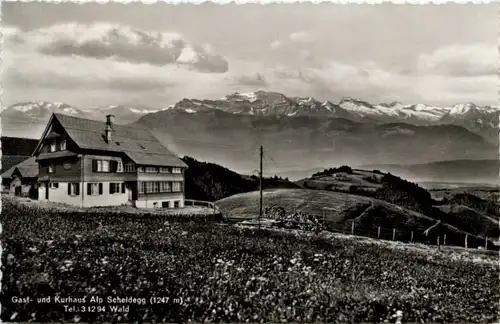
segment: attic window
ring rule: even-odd
[[[120,142],[115,142],[116,145],[120,146]]]
[[[139,145],[142,149],[146,149],[143,145],[139,144]]]

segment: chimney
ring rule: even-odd
[[[109,143],[111,142],[111,135],[114,118],[114,115],[110,115],[112,114],[106,116],[105,136],[106,142]]]
[[[110,114],[106,116],[106,124],[112,126],[114,121],[114,115]]]

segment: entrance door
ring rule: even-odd
[[[45,182],[45,199],[48,200],[49,200],[49,181]]]
[[[174,201],[174,208],[179,208],[179,201]]]
[[[128,182],[127,185],[131,193],[129,197],[130,200],[134,201],[138,199],[138,182],[134,181],[130,182]]]

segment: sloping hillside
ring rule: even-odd
[[[375,198],[426,214],[430,211],[435,202],[429,192],[416,184],[400,178],[389,173],[385,174],[377,170],[371,171],[352,169],[346,165],[338,168],[332,168],[313,174],[311,178],[301,180],[295,183],[300,185],[304,188],[345,192]]]
[[[272,206],[284,208],[287,213],[298,212],[310,215],[314,215],[321,219],[324,219],[328,227],[349,231],[353,220],[355,223],[356,233],[367,236],[376,236],[378,226],[388,229],[396,228],[401,240],[410,240],[411,231],[414,231],[414,241],[429,242],[435,242],[437,236],[447,235],[447,244],[463,245],[465,232],[442,221],[427,237],[423,232],[432,226],[438,224],[436,219],[408,209],[376,199],[352,194],[317,190],[297,189],[280,190],[276,189],[263,191],[263,206],[267,208]],[[259,213],[259,192],[250,192],[232,196],[218,201],[217,205],[225,217],[236,219],[248,219],[255,218]],[[484,244],[482,239],[469,233],[469,244]]]
[[[190,199],[214,201],[233,195],[251,191],[258,190],[259,186],[259,178],[255,176],[248,176],[239,174],[217,164],[198,161],[190,157],[184,157],[183,160],[188,166],[185,175],[185,188],[186,198]],[[273,178],[263,178],[263,188],[300,188],[297,185],[285,179],[275,177]]]
[[[439,209],[449,215],[453,216],[454,222],[461,228],[469,228],[471,232],[483,237],[487,236],[490,237],[500,237],[500,232],[499,221],[491,216],[466,206],[457,204],[438,206]]]
[[[498,228],[499,208],[498,204],[466,193],[451,195],[438,200],[434,199],[430,192],[416,184],[390,174],[385,174],[377,170],[371,171],[352,169],[346,165],[339,168],[332,168],[316,173],[310,178],[296,182],[305,188],[331,191],[346,192],[377,199],[429,216],[436,221],[440,221],[462,231],[482,237],[497,237],[499,232]],[[372,207],[384,218],[391,219],[386,211]],[[433,232],[441,232],[441,225],[433,228]],[[468,207],[453,208],[449,205],[463,205]]]

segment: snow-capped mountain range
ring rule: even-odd
[[[180,109],[190,113],[208,109],[217,109],[232,113],[270,116],[268,115],[297,116],[319,116],[354,119],[352,120],[369,119],[384,122],[435,123],[444,120],[452,121],[464,117],[468,118],[473,117],[486,116],[499,112],[498,108],[489,106],[479,106],[472,103],[460,104],[444,107],[421,104],[405,104],[397,102],[374,104],[346,97],[336,104],[326,100],[322,102],[310,97],[287,97],[279,93],[258,91],[247,93],[235,93],[216,100],[184,99],[174,105],[170,106],[166,109]]]
[[[472,103],[458,104],[446,107],[420,104],[405,104],[398,102],[374,104],[350,98],[345,98],[336,103],[329,101],[320,101],[310,97],[288,97],[280,93],[263,91],[244,93],[233,93],[217,100],[184,99],[174,104],[161,109],[153,109],[146,107],[115,105],[85,109],[77,108],[61,102],[28,102],[18,103],[8,107],[1,112],[2,118],[7,121],[16,120],[39,122],[47,120],[53,112],[100,120],[104,120],[106,114],[114,114],[118,123],[131,123],[137,121],[143,116],[161,111],[182,112],[193,114],[215,110],[233,114],[245,114],[257,116],[269,116],[294,117],[304,116],[326,118],[341,118],[357,121],[384,123],[406,123],[416,125],[452,124],[464,127],[489,139],[497,140],[498,133],[499,109],[496,107],[476,105]]]
[[[112,114],[122,123],[129,123],[135,121],[145,114],[158,112],[158,110],[149,109],[144,107],[132,107],[121,105],[114,105],[84,109],[73,107],[65,103],[55,102],[38,101],[36,102],[23,102],[12,105],[2,110],[1,114],[2,118],[8,119],[21,119],[29,121],[46,121],[52,113],[58,113],[80,117],[101,120],[105,118],[105,115]]]

